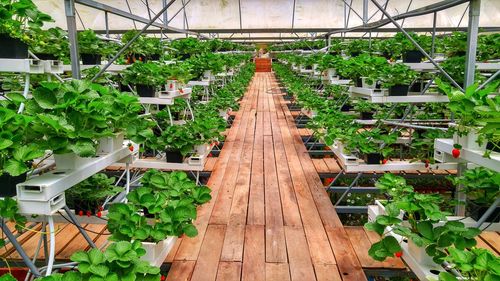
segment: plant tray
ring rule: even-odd
[[[349,93],[351,97],[359,97],[364,98],[373,103],[418,103],[441,102],[449,102],[447,95],[435,94],[428,94],[422,95],[419,93],[410,92],[407,96],[387,96],[388,93],[386,89],[372,89],[359,87],[349,86]]]
[[[171,236],[156,244],[147,242],[142,242],[142,247],[146,250],[146,254],[140,258],[141,260],[149,262],[153,266],[161,266],[169,253],[172,249],[176,242],[178,238],[173,236]]]

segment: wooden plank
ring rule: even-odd
[[[183,281],[192,280],[191,277],[195,265],[195,261],[174,261],[170,270],[167,276],[166,281]]]
[[[215,165],[218,159],[217,157],[208,157],[204,167],[204,171],[208,171],[209,172],[213,171]]]
[[[264,136],[264,159],[265,181],[265,185],[266,189],[265,194],[265,208],[266,230],[266,262],[280,263],[287,262],[287,258],[283,222],[283,217],[278,184],[272,136]]]
[[[354,281],[367,280],[365,276],[360,263],[345,231],[343,228],[338,228],[336,229],[328,229],[327,231],[335,256],[337,261],[339,261],[337,265],[343,280],[350,280]]]
[[[231,281],[240,280],[241,274],[241,262],[220,262],[219,264],[216,281]]]
[[[311,160],[318,174],[319,173],[327,173],[329,172],[329,168],[325,162],[323,158],[315,158]]]
[[[63,228],[63,230],[56,235],[55,254],[56,259],[58,259],[59,258],[58,253],[59,253],[63,250],[65,246],[72,242],[72,240],[77,239],[81,236],[79,231],[77,227],[75,225],[71,224],[67,224],[67,226]],[[44,251],[41,251],[40,255],[39,255],[41,259],[45,259],[45,255]],[[82,225],[83,229],[87,227],[87,225]],[[85,240],[82,242],[86,242]]]
[[[28,241],[34,236],[40,237],[37,233],[41,230],[42,225],[43,224],[39,223],[32,228],[30,229],[33,231],[26,231],[19,236],[18,235],[17,240],[23,247],[23,249],[25,249],[23,245],[26,241]],[[15,249],[11,243],[10,243],[0,249],[0,254],[5,257],[12,258],[11,255],[15,250]],[[4,235],[3,232],[2,235]]]
[[[221,257],[221,261],[242,261],[243,257],[243,249],[245,234],[245,225],[228,225],[226,231]]]
[[[264,176],[263,178],[264,171],[263,128],[263,116],[261,112],[257,111],[256,116],[255,134],[252,164],[252,170],[250,188],[248,211],[247,220],[247,224],[252,225],[265,225],[265,217],[264,204],[265,200],[264,195]]]
[[[167,263],[172,263],[174,260],[174,258],[180,246],[181,242],[183,238],[181,236],[180,239],[179,237],[171,250],[167,256],[164,262]]]
[[[317,281],[342,281],[342,279],[338,270],[337,265],[331,264],[315,264],[314,266],[316,274]]]
[[[264,226],[258,225],[247,225],[245,232],[245,237],[244,252],[242,272],[242,281],[261,281],[265,280],[265,249]]]
[[[498,252],[500,251],[500,235],[496,232],[489,231],[485,231],[480,234],[480,237],[490,246]]]
[[[79,233],[78,236],[76,237],[58,253],[58,259],[65,260],[69,260],[72,254],[78,251],[83,250],[87,250],[88,244],[83,238]],[[97,233],[101,233],[106,230],[106,225],[98,224],[89,224],[85,226],[85,228],[89,236],[95,243],[99,234]],[[81,239],[77,239],[77,237],[81,237]]]
[[[195,281],[202,280],[215,280],[222,249],[226,227],[227,226],[221,225],[209,225],[206,232],[205,238],[202,245],[198,259],[194,268],[193,273],[191,280]]]
[[[480,237],[476,237],[475,240],[476,238],[477,243],[476,247],[485,249],[489,251],[494,254],[494,255],[499,256],[499,253],[488,244]]]
[[[315,280],[315,276],[313,267],[311,259],[307,245],[307,241],[304,233],[301,228],[291,227],[285,226],[285,231],[289,262],[290,268],[290,272],[291,280],[294,281]]]
[[[338,163],[335,159],[336,158],[324,158],[324,161],[328,168],[328,172],[331,173],[339,173],[341,170],[341,168]]]
[[[290,276],[289,267],[288,263],[266,263],[265,266],[266,277],[266,281],[290,281]]]
[[[22,243],[22,246],[27,255],[32,258],[35,254],[36,249],[39,243],[41,236],[39,233],[38,235],[34,235],[29,239]],[[64,230],[64,229],[67,225],[68,224],[59,223],[55,223],[54,226],[56,234],[56,242],[57,240],[57,234]],[[13,259],[21,259],[21,257],[17,251],[12,252],[9,257]],[[39,258],[41,256],[43,251],[44,251],[44,246],[42,242],[38,255]],[[48,233],[50,231],[48,226],[47,225],[47,242],[51,241],[50,240],[50,236]],[[44,230],[39,230],[42,231]]]

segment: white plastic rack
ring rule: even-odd
[[[24,59],[0,59],[0,72],[13,72],[17,73],[40,74],[45,74],[43,73],[52,74],[58,74],[63,73],[63,67],[62,62],[55,60],[46,60]]]
[[[351,86],[349,89],[349,93],[351,97],[358,97],[365,98],[369,101],[373,103],[418,103],[441,102],[449,102],[447,95],[437,94],[428,94],[422,95],[419,93],[414,92],[410,92],[407,96],[388,96],[385,89],[380,90],[358,87]]]

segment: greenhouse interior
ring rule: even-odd
[[[0,0],[0,281],[363,281],[500,281],[500,0]]]

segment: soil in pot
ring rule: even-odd
[[[482,217],[489,207],[490,206],[487,206],[479,205],[471,201],[467,201],[467,210],[470,217],[477,221]],[[497,207],[488,217],[485,221],[485,222],[489,223],[493,222],[496,223],[500,222],[500,207]]]
[[[361,112],[361,120],[372,120],[373,118],[374,112]]]
[[[82,64],[85,65],[100,65],[101,63],[101,55],[97,54],[81,54]]]
[[[408,95],[409,85],[394,85],[393,87],[392,85],[389,89],[388,95],[391,96],[406,96]]]
[[[380,164],[381,161],[383,157],[382,158],[382,154],[378,153],[369,153],[364,155],[364,161],[368,164]]]
[[[29,57],[28,52],[28,45],[19,39],[13,38],[6,34],[0,34],[0,58],[21,59],[25,59]]]
[[[425,56],[419,51],[417,50],[413,50],[411,51],[407,51],[403,53],[403,62],[406,63],[420,63]]]
[[[155,86],[146,85],[140,84],[136,84],[136,88],[137,94],[141,97],[155,97]]]
[[[166,150],[166,162],[173,163],[183,163],[184,158],[180,151],[172,151]]]
[[[35,56],[39,58],[41,60],[57,60],[57,57],[56,56],[52,54],[40,53],[36,53]]]
[[[0,176],[0,197],[11,197],[16,196],[16,188],[17,184],[21,183],[26,181],[26,174],[23,174],[15,177],[10,175],[6,173],[4,173],[4,174]]]

